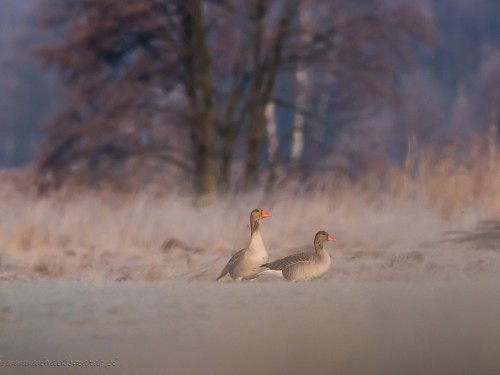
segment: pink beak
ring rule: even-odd
[[[263,218],[270,217],[271,215],[268,211],[262,210],[262,213],[261,214]]]
[[[329,235],[328,234],[327,240],[330,241],[336,242],[336,240],[333,236]]]

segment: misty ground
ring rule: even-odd
[[[0,286],[0,332],[1,374],[208,374],[455,374],[498,374],[500,370],[498,351],[500,343],[500,290],[494,282],[333,282],[329,279],[308,283],[275,283],[219,284],[210,282],[106,283],[92,284],[62,281],[47,281],[35,283],[3,282]],[[110,366],[99,368],[85,365],[85,361],[98,361]],[[26,360],[40,361],[46,365],[21,365]],[[54,361],[65,361],[82,365],[57,366]]]
[[[23,193],[4,184],[0,192],[0,359],[0,374],[79,374],[96,373],[121,374],[152,373],[187,374],[314,373],[369,374],[495,374],[500,372],[497,349],[500,344],[500,290],[497,286],[500,273],[500,224],[494,211],[480,204],[457,205],[451,212],[417,195],[408,200],[389,194],[360,194],[349,189],[332,193],[283,192],[271,194],[257,193],[202,201],[176,194],[162,195],[145,192],[129,195],[100,192],[62,192],[44,198]],[[323,228],[336,236],[337,242],[326,246],[333,258],[332,269],[323,279],[308,283],[289,283],[269,277],[250,283],[233,284],[213,282],[233,251],[245,246],[248,239],[249,211],[256,206],[271,211],[272,217],[262,221],[261,231],[271,259],[311,247],[315,232]],[[112,366],[102,368],[23,365],[23,361],[100,360]]]
[[[307,193],[285,192],[270,194],[256,193],[202,201],[176,194],[157,196],[151,193],[121,194],[102,192],[67,192],[44,197],[21,193],[3,184],[0,194],[0,279],[24,281],[46,279],[93,281],[213,281],[233,252],[245,246],[249,238],[249,213],[255,206],[271,211],[272,217],[262,221],[261,232],[271,260],[294,252],[312,250],[312,240],[317,230],[326,230],[337,238],[337,242],[326,246],[333,259],[332,269],[324,278],[333,281],[363,281],[480,280],[500,277],[500,222],[496,213],[480,205],[457,206],[452,213],[444,211],[421,196],[403,200],[390,195],[370,194],[347,190],[334,193]]]

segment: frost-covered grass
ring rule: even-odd
[[[131,280],[192,279],[213,279],[233,251],[246,245],[249,235],[249,212],[257,206],[272,212],[272,217],[261,222],[262,234],[271,259],[309,247],[316,231],[323,229],[337,236],[337,244],[328,245],[334,260],[334,268],[328,277],[345,277],[351,279],[384,279],[399,278],[406,273],[412,278],[430,274],[435,275],[496,273],[497,251],[473,251],[474,241],[442,241],[451,238],[443,233],[462,230],[455,237],[474,230],[481,220],[496,220],[500,209],[500,168],[482,163],[458,165],[445,157],[438,160],[424,156],[412,165],[371,175],[356,184],[339,183],[326,177],[317,189],[285,188],[269,193],[263,191],[208,199],[196,199],[181,193],[155,194],[146,189],[133,193],[67,188],[39,198],[29,187],[22,190],[6,171],[0,178],[0,277],[9,279],[46,277],[50,278]]]

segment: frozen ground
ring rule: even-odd
[[[272,283],[220,284],[208,282],[104,283],[83,283],[67,281],[19,282],[0,283],[0,371],[1,375],[22,374],[30,375],[57,374],[384,374],[500,374],[500,323],[500,289],[496,282],[334,282],[329,279],[308,283]],[[57,361],[104,361],[109,367],[99,368],[88,366],[57,366]],[[41,361],[45,366],[27,365],[25,361]]]
[[[39,198],[3,188],[0,193],[0,374],[256,374],[500,374],[500,287],[500,223],[496,214],[477,203],[444,211],[421,198],[410,199],[352,191],[315,194],[252,194],[206,202],[197,202],[181,196],[144,193],[134,195],[76,192]],[[323,279],[309,283],[289,283],[267,277],[248,284],[214,283],[216,277],[233,251],[247,244],[249,213],[255,206],[271,211],[272,217],[262,222],[262,234],[271,259],[310,247],[315,232],[321,228],[337,236],[337,243],[326,245],[333,258],[332,269]],[[88,366],[56,366],[58,361],[67,360]],[[95,368],[87,360],[111,366]]]

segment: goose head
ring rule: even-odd
[[[317,251],[322,249],[323,247],[323,243],[329,241],[337,242],[336,241],[336,239],[325,231],[323,229],[322,231],[318,231],[315,236],[314,242],[314,246]]]
[[[252,210],[250,217],[251,231],[252,235],[253,234],[258,231],[259,227],[259,220],[266,218],[271,216],[269,212],[261,209],[255,208],[257,209]]]
[[[257,221],[261,219],[266,218],[271,216],[269,212],[261,209],[253,209],[251,213],[251,221]]]

